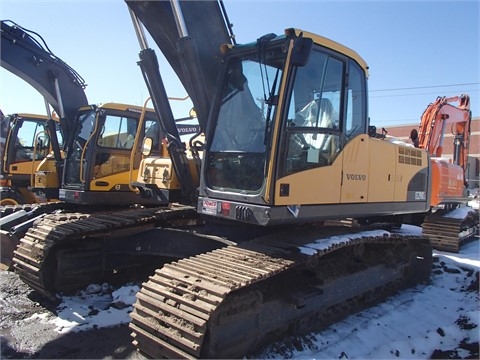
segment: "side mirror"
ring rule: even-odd
[[[229,82],[233,88],[239,91],[243,91],[244,90],[244,86],[247,81],[246,77],[244,76],[243,71],[242,65],[239,61],[230,69],[229,78]]]
[[[313,40],[309,38],[298,37],[294,41],[294,45],[292,51],[290,63],[294,66],[299,66],[301,67],[306,65],[308,61],[312,48],[313,44]]]
[[[149,156],[151,152],[153,145],[153,139],[149,137],[145,137],[142,144],[142,154],[145,156]]]

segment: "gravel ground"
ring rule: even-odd
[[[60,334],[54,330],[55,326],[38,320],[34,315],[39,313],[43,313],[47,310],[53,312],[56,305],[43,298],[39,298],[28,286],[21,281],[15,273],[7,271],[0,271],[0,299],[1,317],[0,322],[1,338],[1,348],[0,359],[13,359],[17,358],[28,359],[120,359],[146,359],[136,351],[131,343],[130,331],[127,324],[109,328],[103,328],[74,333]]]

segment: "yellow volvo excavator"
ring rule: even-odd
[[[53,159],[51,154],[53,147],[48,134],[47,125],[51,120],[58,132],[57,137],[61,138],[58,125],[58,118],[54,120],[46,116],[31,114],[13,114],[5,116],[4,121],[5,127],[4,136],[5,140],[1,156],[0,183],[0,193],[1,215],[0,223],[1,253],[1,268],[10,268],[12,261],[13,250],[18,243],[18,238],[7,230],[20,223],[27,218],[26,214],[30,211],[40,202],[55,201],[58,197],[58,178],[54,177],[48,185],[57,189],[56,197],[49,199],[34,193],[31,188],[34,182],[35,169],[44,163],[51,163]]]
[[[2,66],[30,84],[45,98],[48,113],[51,105],[60,117],[20,114],[9,115],[2,120],[2,135],[5,139],[2,161],[1,211],[0,230],[2,250],[2,267],[10,267],[14,250],[22,236],[33,223],[46,213],[56,211],[91,213],[95,210],[84,210],[81,206],[99,207],[114,206],[144,205],[157,202],[137,196],[129,184],[136,179],[140,157],[138,141],[147,133],[156,138],[162,138],[159,124],[152,109],[140,106],[112,103],[88,105],[84,91],[85,85],[83,79],[64,62],[52,53],[41,36],[10,21],[1,21],[1,56]],[[179,123],[178,127],[183,129],[185,134],[197,130],[195,125],[185,126]],[[157,155],[161,155],[162,140],[151,149]]]
[[[5,117],[5,121],[8,125],[8,130],[6,131],[5,152],[2,153],[1,186],[1,205],[14,205],[39,202],[34,193],[27,188],[32,187],[35,170],[44,159],[53,151],[47,130],[47,122],[50,118],[42,115],[28,114],[21,114],[8,115]],[[56,186],[59,187],[57,178]],[[61,136],[59,130],[57,135]],[[47,198],[41,200],[47,201]],[[58,117],[56,121],[58,124]]]
[[[56,211],[69,212],[80,212],[82,206],[115,206],[152,203],[148,199],[140,198],[130,188],[130,183],[137,177],[140,155],[132,151],[137,130],[143,137],[149,126],[153,128],[158,124],[154,111],[131,105],[112,103],[108,103],[95,106],[86,106],[79,109],[75,121],[82,125],[76,137],[71,139],[76,146],[71,150],[68,157],[63,149],[60,156],[66,165],[61,165],[62,173],[58,173],[59,167],[52,150],[49,133],[45,129],[49,117],[18,114],[11,118],[11,126],[7,140],[2,173],[7,186],[2,186],[2,215],[1,224],[2,267],[9,268],[12,263],[13,251],[21,238],[32,224],[48,212]],[[161,145],[151,149],[156,155],[161,156]],[[62,139],[62,134],[59,130],[55,140]],[[145,127],[138,127],[141,122]]]
[[[25,282],[46,295],[54,296],[56,292],[74,290],[93,281],[115,281],[152,268],[151,275],[139,291],[131,318],[132,338],[139,351],[154,358],[241,358],[276,338],[313,330],[389,295],[401,288],[429,281],[433,251],[426,236],[403,236],[369,227],[357,229],[324,225],[327,219],[356,218],[365,223],[401,223],[404,216],[429,214],[432,196],[430,156],[426,150],[391,141],[369,126],[367,108],[367,64],[356,52],[340,44],[307,31],[288,29],[281,35],[268,34],[251,43],[236,44],[222,3],[214,1],[127,1],[141,47],[139,64],[168,146],[170,163],[150,152],[152,145],[161,139],[147,135],[143,142],[143,158],[137,180],[131,184],[139,197],[155,201],[159,207],[109,211],[93,216],[87,214],[47,215],[27,231],[14,255],[15,270]],[[154,52],[147,46],[142,27],[149,32],[181,80],[194,105],[205,140],[195,135],[190,142],[190,155],[180,139]]]

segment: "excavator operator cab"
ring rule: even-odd
[[[36,178],[37,171],[42,165],[54,163],[52,155],[53,145],[52,147],[51,131],[55,131],[54,137],[61,143],[63,140],[61,129],[59,125],[59,120],[55,117],[50,120],[48,116],[21,113],[5,116],[4,122],[9,125],[4,134],[6,138],[5,147],[2,157],[1,176],[2,182],[2,186],[6,186],[2,195],[5,198],[2,204],[20,203],[34,203],[38,200],[31,187],[34,186],[34,178]]]
[[[344,146],[358,135],[367,133],[366,92],[366,63],[351,50],[322,37],[289,28],[284,36],[267,35],[252,44],[240,45],[226,52],[223,84],[214,103],[214,108],[208,121],[207,138],[207,149],[202,173],[198,208],[201,213],[231,217],[241,221],[244,215],[235,215],[235,211],[226,211],[215,198],[243,202],[260,206],[271,206],[276,203],[274,199],[288,194],[288,186],[281,188],[280,179],[316,169],[333,166]],[[247,207],[245,213],[256,212]],[[253,219],[254,215],[245,215]]]
[[[29,163],[24,166],[29,167],[19,171],[23,174],[30,176],[32,166],[31,161],[41,161],[48,155],[51,150],[50,145],[50,140],[47,129],[47,116],[24,114],[14,114],[5,117],[5,122],[11,124],[7,134],[5,161],[3,169],[4,172],[13,174],[18,173],[20,167],[22,167],[21,163]],[[57,137],[61,140],[61,133],[57,121]]]
[[[73,137],[70,141],[64,168],[62,189],[60,189],[60,199],[69,202],[84,204],[112,204],[131,203],[137,201],[137,195],[129,189],[130,178],[135,179],[141,156],[140,143],[134,148],[136,138],[143,138],[146,130],[158,122],[152,109],[145,112],[145,121],[140,121],[142,110],[139,106],[111,103],[107,103],[97,106],[89,106],[80,109],[76,121],[76,130]],[[161,145],[153,146],[152,151],[160,155]],[[142,126],[139,130],[140,122]]]

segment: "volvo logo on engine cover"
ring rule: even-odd
[[[362,181],[366,181],[367,177],[365,174],[356,174],[350,173],[352,174],[346,174],[347,180]]]

